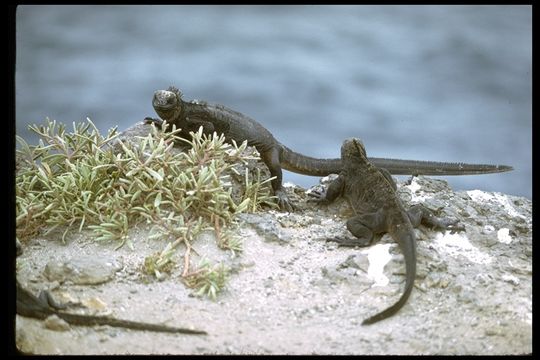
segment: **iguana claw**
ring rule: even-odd
[[[307,200],[307,202],[315,203],[320,204],[328,204],[329,202],[326,198],[326,189],[322,190],[324,191],[315,190],[311,190],[306,194],[310,197]]]
[[[288,196],[284,190],[277,190],[275,191],[275,195],[277,198],[277,202],[280,209],[290,212],[292,212],[297,209],[297,205],[296,207],[290,200]]]
[[[160,118],[145,117],[145,119],[143,120],[145,124],[153,124],[160,128],[161,128],[162,124],[163,124],[163,120],[159,119]]]
[[[367,239],[352,238],[338,237],[334,237],[336,238],[330,238],[325,240],[335,242],[341,247],[365,247],[370,245],[371,243],[372,242]]]

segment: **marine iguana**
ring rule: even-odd
[[[293,208],[282,186],[282,168],[299,174],[315,176],[326,176],[333,173],[339,173],[342,166],[340,159],[319,159],[306,156],[293,151],[275,139],[269,130],[256,121],[238,112],[221,105],[198,101],[187,102],[182,100],[182,94],[175,86],[171,86],[166,90],[156,90],[152,101],[154,109],[161,119],[157,119],[149,117],[145,118],[145,123],[154,123],[159,126],[163,119],[181,129],[180,136],[184,137],[188,136],[190,131],[197,131],[202,125],[204,133],[210,134],[214,132],[223,133],[228,140],[232,139],[239,143],[247,140],[248,144],[255,147],[260,154],[262,161],[268,166],[271,176],[275,178],[271,183],[279,205],[290,212]],[[368,158],[377,167],[387,169],[391,174],[400,175],[467,175],[503,172],[512,170],[512,166],[437,162],[376,158]]]
[[[465,229],[457,225],[458,220],[438,219],[426,208],[419,204],[411,207],[407,212],[396,192],[396,185],[391,176],[385,169],[379,169],[372,165],[366,156],[365,149],[360,139],[353,138],[345,140],[341,148],[341,160],[343,167],[337,178],[328,186],[327,190],[322,192],[314,191],[310,192],[311,200],[320,203],[329,203],[341,196],[346,198],[355,212],[355,216],[349,219],[346,224],[347,228],[356,238],[335,238],[329,240],[338,242],[342,246],[367,246],[371,244],[375,235],[388,232],[399,245],[405,258],[406,272],[405,290],[400,298],[396,303],[385,310],[364,320],[362,325],[372,324],[396,313],[406,302],[412,290],[416,272],[416,242],[415,233],[413,228],[422,223],[433,228],[460,231]]]
[[[58,310],[66,307],[58,304],[54,301],[50,293],[42,291],[38,297],[35,296],[26,289],[16,280],[17,291],[16,300],[16,312],[20,315],[40,319],[44,319],[51,315],[55,315],[71,324],[84,326],[107,325],[114,327],[119,327],[138,330],[144,330],[158,332],[178,333],[200,335],[208,334],[204,331],[184,328],[171,327],[163,325],[131,321],[102,316],[84,315],[68,313]]]

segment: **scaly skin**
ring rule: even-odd
[[[416,241],[413,227],[417,227],[421,223],[434,228],[456,231],[464,229],[456,225],[457,220],[438,219],[426,208],[420,205],[414,206],[407,212],[396,192],[396,185],[389,173],[372,165],[366,156],[365,150],[361,140],[352,138],[344,141],[341,150],[341,160],[343,167],[337,179],[331,183],[325,193],[315,192],[309,193],[317,203],[329,203],[341,196],[346,198],[356,214],[347,221],[347,228],[357,238],[340,238],[330,239],[344,246],[369,246],[373,241],[376,234],[388,232],[394,240],[398,243],[405,258],[406,272],[405,290],[400,298],[395,304],[383,311],[365,320],[362,325],[372,324],[396,313],[406,302],[412,290],[416,273]]]
[[[107,325],[114,327],[119,327],[137,330],[142,330],[158,332],[177,333],[199,335],[207,334],[206,331],[172,327],[162,325],[130,321],[101,316],[73,314],[57,310],[59,306],[52,301],[52,297],[47,293],[42,293],[38,298],[27,290],[23,288],[17,280],[17,306],[16,310],[19,315],[40,319],[44,319],[51,315],[56,315],[71,324],[84,326]]]
[[[238,144],[247,139],[248,144],[255,147],[259,152],[264,163],[268,166],[271,176],[275,176],[272,186],[280,207],[290,211],[294,208],[287,197],[282,185],[282,168],[297,173],[314,176],[326,176],[333,173],[340,173],[342,166],[341,159],[319,159],[306,156],[295,152],[285,146],[275,139],[271,133],[259,123],[251,118],[224,106],[195,101],[189,102],[183,101],[181,92],[176,88],[171,86],[166,90],[159,90],[154,93],[153,106],[160,118],[182,129],[181,136],[187,137],[190,131],[197,131],[199,127],[203,126],[204,132],[210,134],[215,131],[219,133],[223,133],[228,140],[235,140]],[[512,167],[504,165],[491,165],[435,162],[377,158],[368,158],[375,166],[387,169],[391,174],[418,175],[460,175],[483,174],[510,171]],[[147,122],[161,123],[161,119],[145,118]]]

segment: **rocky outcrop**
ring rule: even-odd
[[[226,289],[215,301],[197,297],[180,282],[183,249],[179,247],[178,264],[168,277],[159,281],[142,276],[139,269],[146,256],[164,247],[165,241],[148,238],[149,229],[143,225],[130,230],[132,249],[125,247],[114,251],[114,245],[93,242],[84,234],[71,236],[63,246],[58,232],[31,240],[18,260],[18,278],[33,290],[50,287],[45,271],[47,263],[80,263],[81,256],[109,259],[107,263],[122,263],[98,278],[106,281],[98,285],[85,285],[69,280],[70,272],[62,272],[62,285],[52,292],[67,292],[82,303],[88,298],[99,297],[108,311],[128,319],[152,321],[181,319],[181,323],[205,329],[210,335],[204,338],[188,338],[181,336],[144,333],[116,329],[56,331],[44,329],[40,321],[17,317],[17,345],[22,350],[37,353],[97,353],[258,354],[521,354],[532,352],[532,201],[525,198],[478,190],[454,192],[444,180],[416,177],[398,182],[398,191],[405,204],[422,203],[440,215],[459,219],[466,231],[454,234],[433,231],[424,227],[417,229],[418,272],[414,290],[406,305],[394,316],[371,326],[360,326],[362,320],[395,302],[402,290],[404,278],[404,262],[397,246],[387,234],[369,248],[340,248],[325,239],[348,235],[344,222],[351,215],[349,205],[342,200],[326,207],[308,203],[306,190],[291,184],[286,185],[287,192],[301,210],[291,213],[269,210],[238,216],[234,231],[243,242],[243,251],[235,254],[218,249],[214,232],[204,232],[193,243],[192,262],[207,259],[223,263],[233,270]]]

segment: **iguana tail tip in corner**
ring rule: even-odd
[[[177,333],[197,335],[206,335],[207,331],[185,328],[174,327],[158,324],[138,322],[109,317],[68,313],[60,310],[65,306],[60,306],[55,302],[47,291],[40,293],[39,297],[35,296],[22,286],[17,279],[16,284],[16,313],[22,316],[40,319],[44,319],[54,314],[70,324],[85,326],[106,325],[116,327],[120,327],[129,329],[171,333]]]

